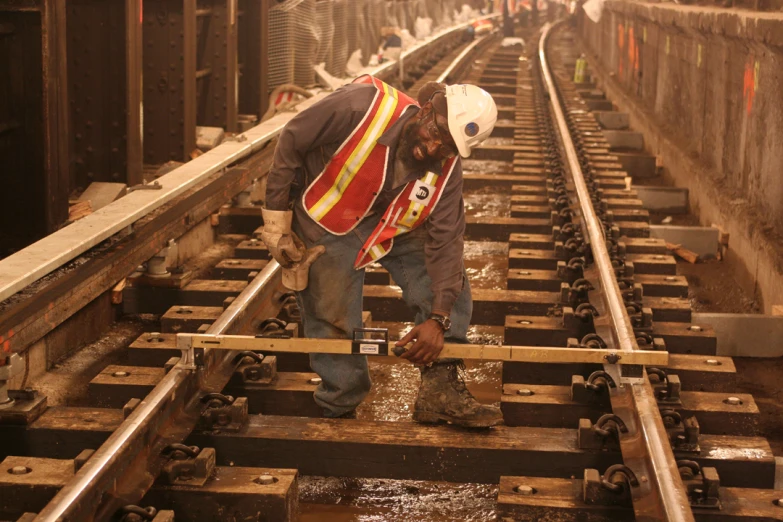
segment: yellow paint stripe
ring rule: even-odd
[[[377,141],[387,128],[398,103],[398,98],[395,90],[383,84],[383,98],[373,120],[362,138],[354,149],[335,180],[333,185],[313,207],[310,214],[320,221],[334,206],[339,201],[342,194],[366,161]],[[389,90],[394,91],[390,94]]]

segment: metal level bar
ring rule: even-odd
[[[296,113],[285,112],[277,115],[242,134],[240,140],[228,141],[158,179],[162,190],[146,191],[135,191],[18,252],[0,261],[0,301],[4,300],[110,237],[125,229],[136,221],[202,182],[212,175],[256,152],[279,135],[285,125]],[[410,59],[429,45],[465,29],[474,21],[470,21],[446,30],[406,50],[402,55],[406,59]],[[366,71],[376,76],[390,74],[396,66],[396,62],[392,61]],[[326,91],[301,102],[298,106],[300,112],[327,97]],[[0,349],[6,337],[14,332],[0,332]],[[480,18],[498,18],[498,14]],[[184,5],[188,8],[190,0],[186,0]]]
[[[632,469],[641,482],[632,492],[636,520],[640,522],[694,522],[687,495],[650,385],[644,371],[641,383],[621,385],[610,393],[613,411],[625,421],[629,431],[619,437],[625,465]],[[620,353],[638,351],[638,347],[630,320],[623,301],[606,246],[603,228],[594,210],[588,189],[568,127],[556,85],[547,60],[546,44],[554,26],[546,23],[539,41],[539,58],[545,86],[548,94],[556,125],[564,148],[569,169],[578,196],[585,237],[590,245],[603,290],[602,294],[610,314],[613,340]]]
[[[212,351],[205,355],[205,364],[196,371],[180,363],[172,369],[65,486],[57,494],[34,520],[50,522],[72,520],[102,520],[110,518],[121,505],[138,503],[150,487],[167,459],[160,453],[167,445],[182,441],[194,428],[203,405],[200,400],[207,393],[221,391],[228,382],[236,366],[233,352]],[[266,299],[272,302],[271,295],[281,281],[281,271],[278,262],[270,261],[208,330],[211,335],[230,332],[243,323],[249,309],[253,309],[257,301]]]
[[[619,354],[617,350],[607,349],[574,348],[446,343],[439,358],[451,358],[538,363],[583,363],[602,364],[615,360],[620,364],[668,366],[668,352],[656,351],[642,351]],[[298,338],[280,339],[238,335],[178,334],[178,346],[183,349],[211,349],[240,351],[247,350],[261,352],[270,351],[279,352],[380,355],[391,355],[394,340],[384,344],[373,340],[353,341],[346,339],[322,339]],[[192,356],[184,355],[182,357],[192,360]],[[359,344],[365,348],[359,349]]]

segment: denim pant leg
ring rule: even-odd
[[[311,265],[308,286],[304,291],[296,293],[302,316],[304,336],[308,338],[351,338],[354,328],[361,328],[364,270],[358,271],[353,268],[354,261],[362,244],[355,235],[350,233],[344,236],[324,235],[318,242],[306,246],[323,245],[327,250]],[[323,380],[314,393],[315,403],[324,408],[326,417],[335,417],[355,409],[370,391],[371,381],[366,357],[354,355],[310,354],[310,366]],[[297,229],[296,224],[293,229],[303,238]]]
[[[425,263],[424,245],[426,234],[425,229],[421,228],[395,239],[393,248],[389,254],[380,260],[381,265],[389,271],[395,283],[402,289],[405,302],[415,312],[415,324],[420,324],[430,316],[433,296],[431,289],[431,280],[427,271]],[[469,282],[463,267],[464,285],[452,309],[450,317],[452,323],[450,330],[446,333],[446,337],[449,342],[467,343],[467,332],[471,321],[473,304]]]

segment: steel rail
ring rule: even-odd
[[[206,366],[199,371],[179,363],[174,367],[98,449],[73,478],[63,487],[34,520],[39,521],[102,520],[110,518],[122,505],[137,503],[151,486],[166,459],[160,453],[167,445],[182,441],[196,425],[201,408],[200,399],[207,393],[222,390],[233,373],[235,352],[223,352],[205,353]],[[281,280],[279,264],[272,260],[237,297],[208,331],[215,334],[226,333],[235,329],[246,319],[247,311],[252,308],[257,300],[268,299]]]
[[[200,399],[207,393],[223,390],[234,370],[236,351],[205,350],[205,366],[198,369],[179,363],[167,374],[47,505],[34,520],[38,522],[48,522],[78,520],[103,520],[111,518],[120,506],[140,501],[159,473],[165,460],[160,451],[169,444],[183,441],[195,426],[201,406]],[[205,333],[213,335],[232,333],[247,320],[253,306],[263,299],[273,300],[272,295],[279,287],[281,279],[280,265],[272,259]],[[473,22],[467,22],[410,49],[407,54],[415,53],[445,35],[466,27]],[[373,75],[391,71],[395,65],[394,61],[372,70]],[[312,98],[299,106],[303,108],[315,103]],[[247,134],[257,130],[262,124],[250,130]],[[461,53],[457,60],[465,59]]]
[[[0,260],[0,303],[32,283],[52,272],[105,240],[127,228],[140,219],[218,172],[255,153],[279,135],[285,125],[296,113],[281,113],[245,132],[238,139],[227,141],[210,151],[157,179],[160,189],[135,191],[60,230],[53,233],[12,255]],[[459,33],[477,20],[499,18],[499,14],[485,16],[451,27],[408,49],[400,55],[402,60],[409,60],[432,44]],[[397,65],[398,61],[391,61],[364,71],[375,76],[391,74]],[[322,92],[300,103],[298,109],[305,109],[326,97],[330,93]],[[6,334],[2,331],[0,338],[0,348]]]
[[[610,395],[614,412],[626,422],[629,432],[620,436],[620,444],[625,464],[635,472],[641,485],[631,491],[637,521],[694,522],[687,494],[680,475],[652,389],[643,371],[643,382],[621,384]],[[538,53],[543,79],[579,202],[584,232],[591,249],[610,316],[613,340],[620,352],[638,350],[632,325],[623,301],[605,242],[604,230],[592,204],[589,192],[569,130],[557,87],[547,59],[546,45],[554,26],[546,23],[539,41]]]

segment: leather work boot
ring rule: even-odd
[[[437,362],[428,367],[421,367],[422,379],[414,410],[413,419],[418,422],[427,423],[449,422],[458,426],[476,428],[486,428],[504,423],[503,418],[499,407],[479,403],[468,389],[460,370],[464,370],[464,363],[459,359],[452,362]]]

